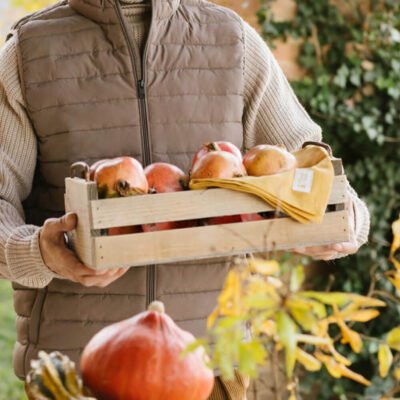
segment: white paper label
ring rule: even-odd
[[[292,186],[293,191],[301,192],[306,193],[310,193],[311,191],[314,175],[314,171],[310,169],[306,168],[297,168],[295,171],[294,179],[293,184],[293,188]]]

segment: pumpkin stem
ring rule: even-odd
[[[205,145],[208,151],[221,151],[221,149],[219,145],[215,142],[207,142],[209,143],[205,143]]]
[[[148,307],[148,311],[153,311],[158,312],[162,314],[165,313],[165,308],[164,304],[160,301],[153,301]]]

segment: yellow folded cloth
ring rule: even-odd
[[[278,174],[260,177],[246,177],[227,179],[192,179],[189,185],[191,189],[198,190],[210,188],[225,188],[253,194],[261,198],[274,208],[283,212],[297,221],[303,223],[314,222],[318,223],[322,221],[329,199],[332,188],[334,176],[334,169],[329,155],[326,150],[318,146],[309,146],[294,153],[298,163],[297,169]]]

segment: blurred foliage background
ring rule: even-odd
[[[389,268],[388,258],[391,235],[390,224],[400,211],[400,175],[399,171],[400,145],[400,6],[399,0],[369,1],[356,0],[350,1],[296,0],[297,11],[292,19],[283,20],[275,17],[272,7],[274,1],[264,0],[258,14],[263,36],[273,47],[275,42],[290,40],[299,42],[298,64],[305,71],[303,76],[292,81],[294,89],[314,120],[323,127],[324,140],[333,146],[335,154],[343,159],[347,175],[360,196],[367,202],[371,215],[371,227],[370,242],[355,256],[336,261],[329,269],[334,279],[331,289],[366,294],[371,282],[371,271],[376,271],[372,278],[376,281],[376,290],[394,292],[382,274]],[[374,382],[368,390],[347,380],[333,381],[326,374],[322,376],[308,375],[304,382],[304,391],[318,380],[322,387],[318,399],[380,399],[383,393],[395,384],[393,378],[381,380],[378,375],[376,360],[377,344],[371,341],[361,355],[353,358],[355,368]],[[380,337],[399,322],[399,304],[394,298],[389,300],[389,306],[381,319],[370,323],[365,334]],[[327,284],[321,279],[321,287]]]
[[[326,287],[328,276],[333,276],[332,289],[364,294],[370,289],[371,271],[376,271],[377,290],[393,290],[382,274],[388,269],[389,243],[391,239],[390,225],[400,210],[400,175],[399,170],[400,146],[400,0],[214,0],[221,4],[235,9],[257,28],[271,46],[300,99],[311,115],[323,128],[325,141],[332,145],[337,156],[342,157],[350,180],[371,211],[372,222],[370,243],[355,256],[324,265],[323,273],[315,277],[315,286]],[[310,398],[307,393],[315,390],[315,382],[319,382],[318,399],[338,399],[342,400],[361,399],[378,400],[386,390],[396,384],[392,378],[383,381],[379,377],[376,364],[377,344],[371,341],[359,357],[351,356],[356,370],[373,381],[373,386],[367,389],[345,380],[335,381],[324,373],[306,375],[303,384],[304,398]],[[14,328],[11,294],[8,282],[0,282],[0,400],[21,398],[20,386],[13,377],[10,365]],[[13,22],[28,12],[34,11],[53,2],[49,0],[0,0],[0,33],[4,36]],[[378,321],[369,323],[366,334],[374,336],[382,335],[395,325],[400,323],[398,303],[392,299],[389,307]]]

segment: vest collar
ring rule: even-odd
[[[114,24],[119,23],[118,16],[116,10],[118,0],[68,0],[69,4],[74,10],[88,18],[103,24]],[[170,19],[180,5],[181,0],[151,0],[153,16],[154,20],[159,20]]]

